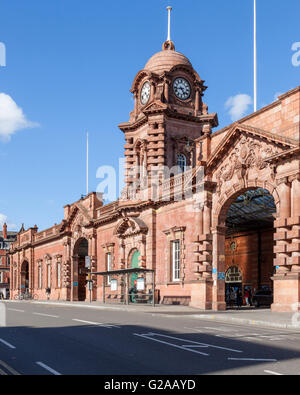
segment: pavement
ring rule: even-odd
[[[273,312],[269,309],[259,309],[251,308],[233,309],[221,312],[202,311],[196,308],[181,306],[157,305],[154,307],[150,305],[134,304],[128,306],[117,304],[105,304],[98,302],[89,303],[83,302],[37,301],[34,301],[29,303],[44,305],[78,307],[89,309],[107,310],[148,313],[159,315],[166,315],[170,317],[187,316],[194,319],[227,323],[255,326],[257,327],[268,328],[289,329],[300,332],[300,313],[279,313]]]

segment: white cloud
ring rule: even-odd
[[[229,98],[225,104],[225,107],[228,111],[231,117],[232,121],[236,121],[240,119],[246,115],[248,111],[249,107],[252,103],[252,99],[249,95],[245,94],[239,94],[237,95]]]
[[[28,120],[23,112],[22,108],[20,108],[10,96],[4,93],[0,93],[0,139],[4,141],[9,141],[12,135],[18,131],[24,129],[29,128],[36,127],[39,125]]]
[[[0,230],[1,232],[4,223],[6,223],[8,228],[8,230],[13,230],[11,231],[17,230],[17,225],[13,224],[9,222],[8,221],[8,217],[5,215],[0,213]]]

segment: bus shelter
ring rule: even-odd
[[[103,276],[103,303],[121,303],[127,305],[132,303],[141,304],[151,304],[154,308],[157,298],[157,294],[155,291],[155,270],[140,268],[132,268],[128,269],[102,272],[94,272],[93,275]]]

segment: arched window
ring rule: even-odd
[[[238,267],[234,266],[229,268],[226,274],[226,278],[225,281],[227,284],[234,283],[242,283],[242,273]]]
[[[177,157],[177,165],[182,173],[185,172],[186,168],[187,162],[185,155],[181,154],[180,153]]]

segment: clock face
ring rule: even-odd
[[[147,80],[147,82],[145,82],[142,88],[141,95],[141,101],[142,105],[144,105],[148,103],[150,96],[151,87],[150,89],[150,84]]]
[[[178,78],[174,81],[173,86],[174,92],[177,97],[182,100],[186,100],[190,98],[191,94],[191,88],[189,83],[186,79],[182,78]]]

